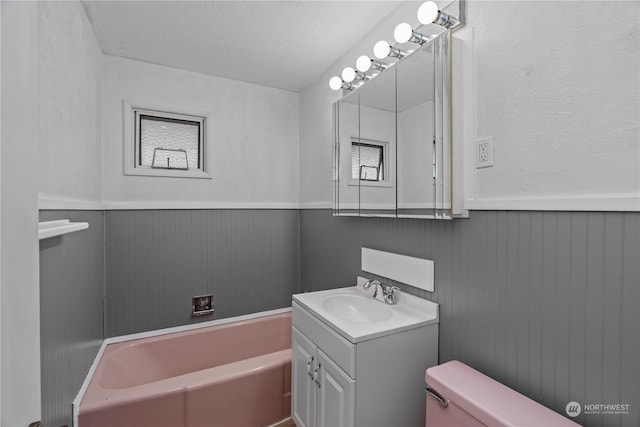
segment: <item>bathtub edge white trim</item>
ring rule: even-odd
[[[290,416],[286,418],[268,426],[266,427],[277,427],[282,426],[285,421],[292,420],[292,416]]]
[[[74,427],[79,427],[78,417],[79,415],[79,405],[83,398],[85,393],[97,367],[98,363],[101,358],[103,353],[106,348],[107,344],[107,339],[104,339],[97,353],[83,382],[81,387],[72,403],[72,418],[73,416],[72,425]]]
[[[161,329],[113,337],[104,340],[109,344],[118,343],[170,334],[184,332],[202,328],[216,326],[236,322],[285,313],[291,311],[291,307],[287,307],[285,308],[277,309],[238,316],[208,321],[199,323]]]

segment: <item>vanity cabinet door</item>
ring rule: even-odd
[[[317,410],[317,426],[348,427],[354,426],[355,416],[355,381],[352,379],[318,348],[318,364],[319,368],[318,373],[319,387],[317,390],[318,395]]]
[[[298,427],[316,427],[316,412],[317,386],[314,380],[314,372],[317,366],[317,347],[303,335],[294,327],[292,330],[292,416],[295,422]]]

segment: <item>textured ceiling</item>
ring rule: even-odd
[[[178,68],[206,73],[267,86],[298,91],[309,85],[327,68],[346,53],[350,47],[363,37],[402,2],[396,1],[82,1],[103,53],[146,61]]]

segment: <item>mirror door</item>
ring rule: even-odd
[[[431,41],[348,93],[334,105],[334,215],[346,215],[418,218],[451,218],[450,83],[448,33],[444,32]]]
[[[396,69],[391,69],[383,73],[359,89],[359,138],[351,142],[352,173],[350,184],[359,188],[360,202],[359,206],[360,216],[396,216],[396,171],[396,138],[396,99],[395,95],[396,75]]]
[[[447,39],[446,34],[436,38],[433,42],[418,50],[409,57],[397,64],[397,123],[398,155],[397,217],[450,218],[450,181],[449,107],[448,82],[448,70]]]

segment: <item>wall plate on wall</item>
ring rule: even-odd
[[[480,168],[491,167],[493,166],[493,150],[492,137],[485,137],[487,138],[477,139],[476,142],[475,165],[476,169]]]
[[[192,297],[192,317],[210,314],[214,313],[213,302],[213,295],[209,294],[210,295],[204,295],[196,296]]]

